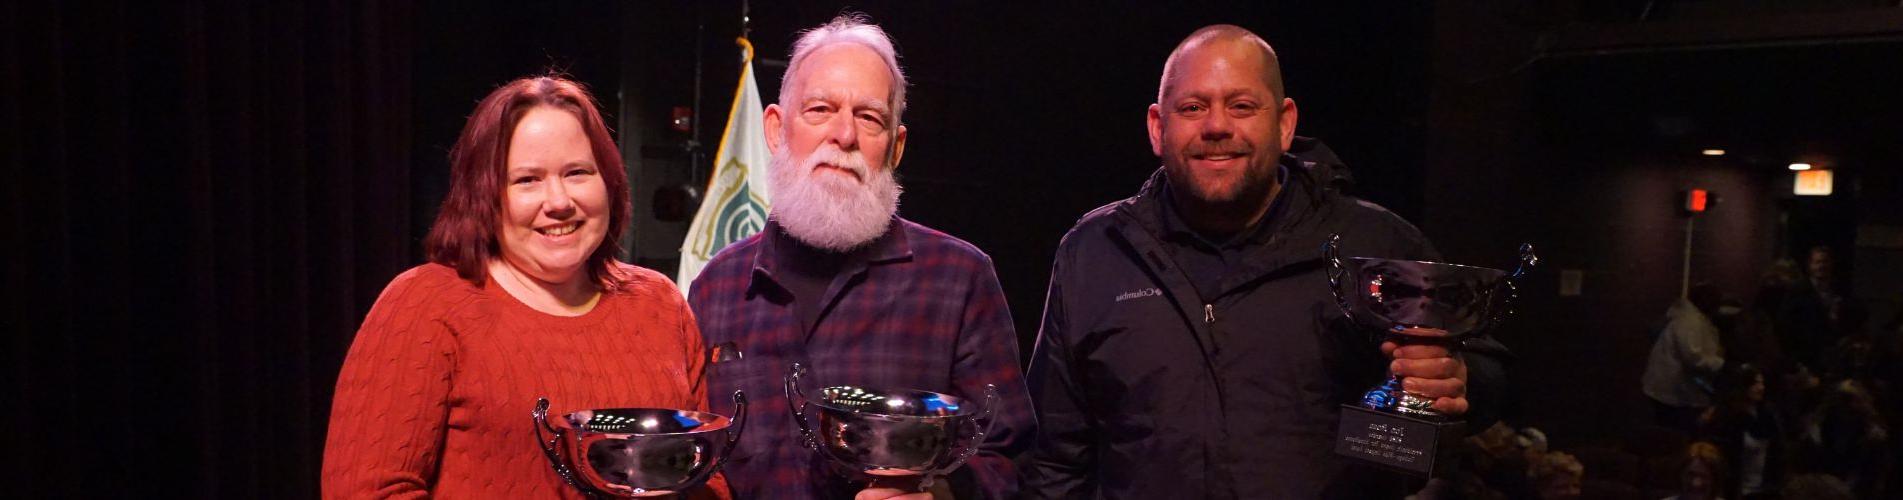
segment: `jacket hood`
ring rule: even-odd
[[[1347,191],[1354,184],[1352,172],[1331,148],[1318,139],[1296,135],[1287,154],[1293,157],[1310,172],[1312,178],[1326,190],[1338,193]]]

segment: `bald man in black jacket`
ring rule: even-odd
[[[1333,453],[1341,404],[1353,402],[1392,371],[1407,378],[1408,390],[1433,399],[1435,409],[1467,418],[1473,430],[1490,424],[1501,380],[1503,348],[1487,337],[1471,338],[1458,353],[1441,345],[1384,346],[1381,332],[1362,331],[1344,318],[1330,293],[1321,248],[1330,235],[1340,234],[1343,255],[1438,261],[1438,254],[1414,226],[1379,206],[1340,193],[1351,177],[1324,146],[1295,138],[1296,104],[1284,95],[1274,53],[1259,37],[1235,26],[1213,26],[1194,33],[1171,56],[1148,120],[1152,145],[1163,164],[1135,196],[1091,211],[1064,237],[1056,257],[1042,325],[1028,376],[1040,426],[1034,450],[1020,459],[1023,493],[1030,498],[1299,498],[1384,496],[1404,482],[1349,463]]]

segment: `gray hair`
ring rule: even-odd
[[[897,60],[896,50],[890,38],[879,26],[872,24],[863,13],[844,13],[825,24],[803,32],[793,45],[790,60],[782,79],[778,100],[781,107],[790,107],[793,87],[792,80],[812,52],[818,48],[837,43],[855,43],[867,47],[880,56],[890,71],[893,82],[891,98],[892,115],[888,127],[894,129],[901,123],[900,117],[906,106],[905,95],[907,80]]]

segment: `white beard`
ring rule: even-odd
[[[896,213],[902,189],[890,169],[872,171],[860,150],[848,153],[831,144],[823,144],[804,159],[795,159],[782,154],[771,159],[769,170],[770,191],[773,197],[769,216],[797,240],[821,249],[840,252],[852,250],[872,241],[884,233]],[[816,172],[814,168],[823,163],[850,170],[864,180],[863,184],[831,173]]]

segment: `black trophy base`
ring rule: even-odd
[[[1442,476],[1452,468],[1456,460],[1451,456],[1441,457],[1443,451],[1450,452],[1465,434],[1465,420],[1438,421],[1401,414],[1380,411],[1346,403],[1342,409],[1337,437],[1336,454],[1375,464],[1390,469],[1419,476],[1432,477]]]

